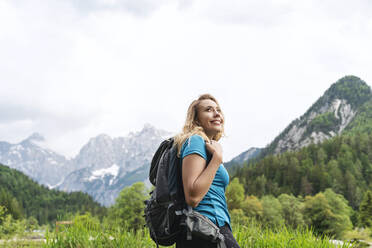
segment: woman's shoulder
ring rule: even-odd
[[[189,139],[190,140],[201,142],[205,143],[205,141],[201,135],[197,134],[194,134],[190,136]]]
[[[188,146],[192,144],[203,144],[204,146],[205,142],[205,141],[202,136],[201,136],[197,134],[194,134],[192,135],[186,139],[183,145],[183,146],[187,146],[188,144]]]
[[[193,135],[191,135],[184,143],[181,152],[181,156],[182,158],[187,155],[194,153],[196,153],[200,155],[204,158],[207,158],[205,144],[204,138],[199,135],[195,134]]]

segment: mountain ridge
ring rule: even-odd
[[[65,177],[64,181],[56,187],[68,192],[73,191],[81,191],[89,193],[93,198],[106,206],[112,205],[120,192],[124,187],[128,186],[137,181],[147,181],[149,167],[152,157],[156,149],[163,139],[170,137],[171,133],[157,129],[150,124],[146,124],[141,131],[129,133],[127,136],[123,137],[112,138],[108,135],[102,134],[90,139],[87,144],[82,147],[79,153],[74,159],[74,163],[80,165],[81,167],[73,171]]]
[[[11,144],[7,142],[0,141],[0,163],[6,164],[13,168],[23,172],[28,175],[34,180],[51,188],[59,189],[70,192],[73,191],[80,191],[87,192],[102,204],[107,205],[112,204],[122,188],[132,184],[134,178],[140,181],[145,181],[147,176],[147,171],[153,154],[162,140],[169,137],[171,133],[157,129],[149,124],[145,124],[142,130],[135,132],[130,132],[127,136],[112,138],[106,134],[100,134],[89,139],[87,143],[82,147],[77,155],[71,159],[67,159],[62,155],[42,146],[42,142],[46,139],[38,133],[34,133],[17,144]]]
[[[348,126],[360,112],[365,103],[372,100],[372,95],[371,88],[362,80],[358,77],[350,75],[341,78],[331,85],[317,101],[302,115],[294,120],[261,151],[257,158],[260,159],[270,154],[276,154],[288,151],[296,150],[313,143],[317,144],[325,140],[340,134],[344,131],[348,130]],[[234,157],[231,161],[235,159]]]

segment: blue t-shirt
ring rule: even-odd
[[[220,227],[225,225],[225,223],[230,224],[230,217],[228,211],[225,194],[225,189],[229,182],[229,177],[228,173],[222,163],[218,169],[216,173],[213,181],[208,191],[202,200],[199,204],[194,210],[209,218],[213,222]],[[193,135],[186,140],[182,147],[181,152],[181,159],[191,154],[198,154],[206,160],[208,165],[210,160],[207,156],[207,152],[204,139],[198,135]]]

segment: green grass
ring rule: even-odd
[[[120,248],[124,247],[129,248],[153,248],[157,245],[151,240],[148,229],[141,229],[137,231],[129,231],[124,227],[120,227],[112,224],[103,224],[96,218],[89,215],[82,215],[74,218],[73,224],[59,226],[59,232],[54,229],[45,231],[45,241],[27,240],[27,235],[18,235],[11,237],[3,238],[0,242],[0,247],[8,248],[12,247],[45,248]],[[324,236],[318,236],[310,229],[303,228],[293,229],[285,226],[275,227],[267,227],[256,221],[247,219],[246,221],[240,220],[240,224],[233,225],[233,233],[241,247],[266,248],[320,248],[337,247],[330,242],[330,237]],[[348,239],[359,238],[361,237],[366,238],[370,233],[358,231],[357,233],[350,232]],[[338,245],[337,248],[364,247],[362,244],[353,244],[346,242],[342,245]]]
[[[78,223],[61,229],[58,233],[54,232],[47,232],[46,237],[46,243],[40,246],[46,248],[73,248],[77,247],[82,248],[117,248],[121,247],[134,248],[152,248],[156,247],[155,243],[150,238],[147,229],[136,231],[125,231],[119,228],[113,229],[106,229],[101,226],[88,226]],[[320,237],[315,235],[310,229],[299,229],[293,230],[283,226],[279,228],[267,228],[253,221],[241,225],[235,225],[233,229],[234,236],[237,240],[241,247],[268,248],[272,247],[279,248],[281,247],[286,248],[307,248],[319,247],[317,248],[336,247],[330,242],[330,238],[325,236]],[[357,247],[345,242],[340,248]]]
[[[265,227],[255,222],[251,222],[244,225],[238,225],[234,227],[234,235],[236,239],[241,247],[268,248],[282,248],[280,247],[287,248],[295,247],[302,248],[318,248],[335,247],[335,245],[330,242],[330,238],[325,236],[320,237],[315,235],[310,229],[297,229],[293,230],[282,226],[278,228],[271,228]],[[346,243],[345,242],[343,246],[337,246],[341,248],[353,247],[352,244]]]
[[[138,232],[130,231],[126,231],[122,229],[118,228],[114,230],[90,230],[85,227],[78,225],[73,225],[73,226],[65,228],[58,233],[54,232],[47,232],[46,239],[46,243],[43,247],[54,248],[76,248],[74,247],[86,248],[91,247],[98,248],[141,247],[145,248],[149,247],[154,247],[154,244],[151,239],[147,230],[147,229],[136,231]]]

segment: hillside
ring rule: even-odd
[[[372,93],[370,87],[362,80],[355,76],[346,76],[333,83],[330,87],[303,115],[293,121],[271,142],[263,149],[260,150],[260,154],[256,156],[256,160],[259,160],[270,154],[278,154],[287,151],[293,151],[314,143],[316,144],[340,134],[354,130],[358,126],[358,131],[365,132],[370,132],[372,129],[371,119],[372,115]],[[235,166],[240,167],[250,159],[241,160],[239,155],[230,162]],[[238,164],[233,160],[239,160]]]
[[[0,164],[0,205],[5,205],[14,198],[20,204],[21,210],[26,217],[34,216],[38,220],[40,224],[50,223],[67,214],[80,212],[81,213],[88,211],[94,215],[102,216],[106,211],[106,209],[92,199],[92,197],[84,193],[79,192],[67,193],[55,190],[51,190],[44,186],[38,184],[22,173],[16,170]]]
[[[296,151],[287,152],[276,155],[269,155],[262,159],[256,163],[238,169],[236,174],[245,187],[247,194],[259,196],[271,194],[277,196],[283,193],[303,196],[312,195],[331,187],[335,192],[343,195],[354,209],[358,208],[365,191],[372,188],[372,134],[356,134],[352,135],[348,134],[344,134],[325,141],[320,144],[313,144]]]
[[[261,153],[259,157],[263,157],[269,154],[276,154],[301,148],[313,143],[319,143],[325,140],[340,134],[352,123],[355,118],[359,118],[359,115],[363,115],[365,103],[372,99],[372,93],[370,87],[363,81],[359,78],[354,76],[345,76],[332,85],[301,117],[291,122],[288,127],[276,137]]]
[[[358,208],[363,194],[368,189],[372,189],[372,95],[370,87],[364,82],[355,76],[347,76],[334,83],[309,109],[304,115],[294,121],[262,151],[258,157],[248,165],[244,163],[244,168],[238,168],[234,174],[244,182],[247,193],[260,196],[268,194],[279,195],[283,193],[298,195],[313,195],[331,187],[335,192],[343,195],[354,209]]]

